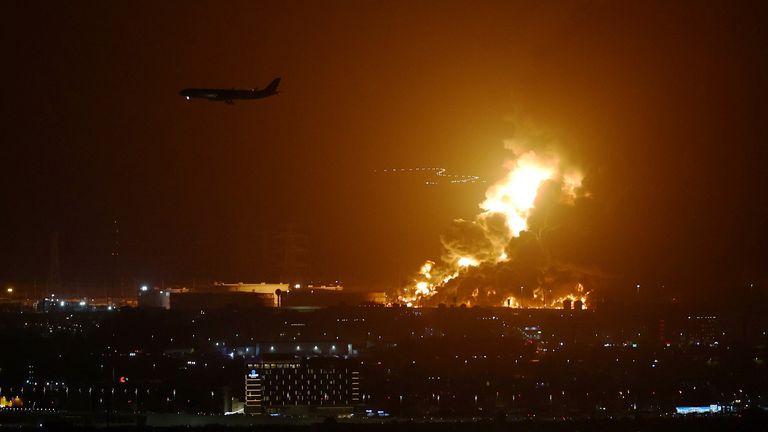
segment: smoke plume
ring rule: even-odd
[[[456,219],[442,237],[443,254],[438,262],[426,261],[411,284],[402,288],[396,296],[396,301],[411,306],[425,306],[441,304],[529,307],[558,307],[565,298],[588,303],[588,294],[599,284],[600,276],[596,271],[587,271],[579,266],[579,244],[583,240],[578,230],[579,208],[590,199],[582,184],[583,176],[579,171],[562,160],[540,134],[520,134],[504,144],[512,155],[505,165],[506,175],[487,190],[485,199],[480,205],[481,212],[471,220]],[[525,143],[536,143],[538,148],[526,147]]]

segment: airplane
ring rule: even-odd
[[[179,94],[187,100],[194,98],[203,98],[212,101],[222,101],[228,104],[233,104],[235,100],[257,99],[272,96],[278,94],[277,89],[280,83],[281,78],[279,77],[271,81],[268,86],[261,90],[257,89],[246,90],[232,89],[215,89],[193,88],[182,89]]]

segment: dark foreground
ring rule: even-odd
[[[341,422],[330,419],[320,422],[300,424],[262,424],[238,427],[217,425],[160,427],[133,425],[90,426],[74,425],[63,419],[59,420],[50,419],[45,423],[34,425],[15,425],[4,422],[0,423],[0,430],[38,431],[43,430],[101,430],[132,431],[136,430],[157,431],[179,431],[183,430],[218,431],[301,432],[305,431],[320,432],[383,432],[394,431],[439,432],[447,431],[474,432],[519,431],[523,432],[630,431],[638,432],[677,431],[703,432],[710,431],[768,431],[768,414],[760,412],[753,412],[738,416],[702,417],[688,417],[601,419],[557,421],[547,420],[505,421],[501,420],[470,420],[420,421],[392,420],[384,422]]]

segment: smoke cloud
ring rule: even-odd
[[[602,278],[600,272],[588,269],[580,255],[580,245],[589,239],[578,227],[587,214],[582,210],[592,200],[582,184],[583,177],[579,171],[562,160],[556,153],[551,139],[528,125],[519,129],[514,138],[503,143],[512,154],[505,166],[508,170],[506,176],[488,189],[485,201],[479,205],[483,211],[471,220],[456,219],[441,238],[443,253],[438,263],[427,262],[410,285],[402,288],[396,297],[397,301],[412,306],[426,306],[443,304],[476,306],[559,307],[564,299],[581,300],[588,304],[588,295],[598,287]]]

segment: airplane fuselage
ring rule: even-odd
[[[231,103],[235,100],[246,100],[264,98],[278,94],[277,88],[281,78],[276,78],[265,89],[226,89],[204,88],[189,88],[182,90],[179,94],[187,100],[194,98],[206,99],[210,101],[221,101]]]

